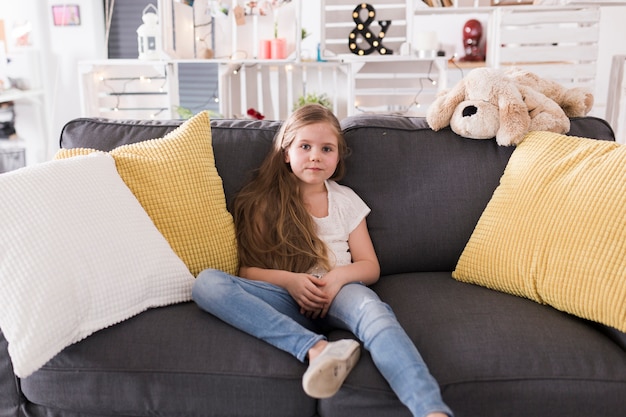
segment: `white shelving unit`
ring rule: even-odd
[[[599,6],[584,6],[539,7],[499,7],[491,10],[487,56],[487,65],[493,67],[519,66],[533,72],[542,77],[554,80],[567,87],[584,87],[594,91],[597,66],[600,14]]]
[[[312,93],[327,96],[333,105],[333,109],[339,117],[345,117],[348,113],[347,95],[338,93],[346,90],[349,74],[349,66],[341,63],[279,61],[268,60],[246,61],[212,61],[219,66],[218,94],[214,98],[219,101],[219,113],[228,118],[246,117],[247,110],[252,107],[269,119],[283,119],[293,110],[293,106],[299,97]],[[179,64],[206,64],[208,60],[179,60],[157,61],[122,60],[80,62],[82,115],[86,117],[103,117],[117,119],[170,119],[179,117],[174,108],[180,104],[179,79]]]
[[[349,73],[347,85],[347,91],[348,103],[352,103],[348,110],[350,115],[362,112],[387,113],[397,113],[409,116],[425,116],[427,104],[433,101],[437,93],[447,86],[447,71],[448,63],[446,57],[420,58],[408,56],[391,55],[383,57],[355,57],[346,56],[339,58],[340,62],[349,65]]]
[[[51,128],[51,122],[47,107],[46,96],[43,87],[42,77],[41,54],[39,50],[28,47],[12,51],[8,54],[9,64],[3,69],[8,77],[18,80],[26,88],[22,90],[14,88],[0,92],[0,103],[13,102],[15,110],[15,128],[20,141],[10,141],[4,143],[5,147],[16,148],[24,148],[25,158],[25,163],[30,165],[45,161],[48,154],[48,147]]]
[[[79,63],[80,91],[82,115],[86,117],[103,117],[117,119],[174,119],[173,106],[179,102],[175,62],[169,61],[119,60],[105,60],[103,61],[86,61]]]
[[[301,62],[297,41],[294,53],[286,60],[235,59],[208,60],[219,65],[219,90],[220,112],[224,117],[245,117],[248,109],[253,108],[271,119],[284,119],[291,111],[298,97],[311,93],[328,95],[338,116],[342,117],[361,112],[394,113],[412,116],[423,116],[436,94],[463,76],[465,70],[484,65],[495,67],[515,66],[525,68],[568,86],[583,86],[593,91],[597,64],[600,13],[598,4],[571,4],[563,6],[484,6],[484,0],[455,2],[453,7],[414,7],[414,3],[394,0],[378,0],[375,4],[375,16],[370,25],[373,36],[378,36],[379,20],[391,20],[384,37],[379,38],[394,54],[382,55],[377,52],[362,56],[350,52],[349,35],[358,23],[353,18],[353,10],[360,8],[351,0],[321,1],[321,61]],[[176,60],[152,61],[123,60],[81,64],[83,105],[86,114],[117,118],[176,118],[171,109],[179,102]],[[487,46],[485,63],[449,65],[450,56],[418,55],[411,46],[425,18],[443,34],[447,34],[457,26],[460,42],[463,20],[478,15],[487,19],[483,39]],[[234,27],[228,42],[234,48],[242,39]],[[156,81],[164,77],[162,82],[143,83],[145,69],[152,69],[156,73],[146,78]],[[301,12],[300,0],[294,0],[296,11]],[[362,9],[357,20],[367,20]],[[297,28],[302,16],[296,14]],[[459,7],[468,3],[478,7]],[[369,40],[358,38],[361,44]],[[203,62],[207,60],[186,60]]]
[[[417,8],[414,12],[414,16],[430,16],[437,18],[453,15],[474,15],[478,13],[487,18],[488,22],[483,35],[487,44],[485,65],[492,67],[516,66],[525,68],[547,78],[572,86],[585,86],[593,88],[593,81],[595,77],[599,35],[600,9],[596,3],[587,4],[556,6],[535,6],[531,5],[480,7]]]
[[[427,106],[439,91],[447,86],[447,60],[445,56],[437,57],[434,50],[431,58],[420,58],[409,48],[413,37],[413,7],[411,1],[383,0],[375,2],[374,15],[369,17],[370,11],[350,0],[322,1],[322,15],[321,24],[323,35],[320,47],[324,59],[349,65],[347,93],[350,115],[362,112],[397,113],[413,116],[424,116]],[[367,55],[360,56],[349,49],[353,33],[357,33],[355,41],[359,49],[367,49],[376,41],[381,42],[393,54],[380,54],[377,50]],[[381,37],[381,20],[391,22]],[[359,30],[358,24],[363,24],[363,31]]]
[[[324,95],[331,101],[335,114],[340,118],[346,117],[350,112],[349,100],[346,88],[350,83],[350,65],[337,62],[301,62],[260,60],[258,61],[233,61],[220,63],[220,112],[226,117],[245,115],[248,108],[253,108],[269,119],[285,119],[291,112],[299,97],[309,94]]]

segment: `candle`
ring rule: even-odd
[[[269,39],[259,40],[259,49],[258,58],[261,59],[270,59],[271,57],[271,40]]]
[[[414,48],[417,52],[418,56],[422,57],[429,56],[435,56],[437,50],[439,46],[437,33],[434,31],[422,31],[416,33],[415,37]]]

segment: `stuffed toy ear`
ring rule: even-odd
[[[466,88],[464,79],[461,79],[452,89],[440,92],[433,103],[428,107],[426,118],[427,122],[432,130],[437,131],[450,125],[451,118],[455,110],[460,103],[465,100],[466,94]]]
[[[592,94],[583,88],[579,87],[575,87],[566,91],[560,104],[563,110],[568,117],[582,117],[587,115],[591,110],[594,103],[594,98]]]
[[[570,128],[570,120],[561,107],[553,100],[541,93],[529,87],[520,85],[518,87],[522,95],[530,116],[531,121],[529,130],[533,130],[548,131],[563,134],[567,133]]]
[[[496,134],[496,142],[500,145],[505,146],[516,145],[521,142],[524,136],[529,130],[531,119],[526,105],[520,92],[513,84],[508,84],[499,91],[498,98],[499,118],[500,126]]]

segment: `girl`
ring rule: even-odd
[[[380,268],[365,220],[370,210],[354,191],[335,182],[343,176],[347,149],[338,120],[329,110],[319,105],[308,105],[298,109],[282,125],[274,140],[273,148],[259,169],[256,178],[243,188],[234,201],[233,213],[236,226],[240,261],[239,278],[216,270],[205,270],[199,275],[193,288],[193,299],[202,308],[228,323],[289,353],[309,365],[302,381],[304,391],[313,398],[326,398],[335,394],[359,359],[361,344],[351,339],[330,342],[318,331],[323,324],[349,330],[361,340],[378,368],[399,398],[416,417],[453,415],[442,401],[439,388],[414,345],[399,324],[390,308],[368,286],[378,281]]]

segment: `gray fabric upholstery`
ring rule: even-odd
[[[424,357],[441,386],[444,399],[459,417],[502,416],[623,417],[626,413],[626,334],[581,320],[531,301],[452,280],[453,268],[478,219],[491,196],[514,148],[497,146],[494,140],[463,139],[447,129],[433,133],[423,119],[389,116],[360,115],[341,121],[351,152],[344,184],[353,187],[373,209],[367,221],[381,262],[383,276],[373,288],[391,306]],[[318,402],[303,394],[300,380],[306,366],[292,357],[229,326],[198,309],[192,302],[150,310],[99,332],[65,349],[35,374],[21,381],[13,376],[6,343],[0,332],[0,417],[165,416],[405,417],[410,415],[375,368],[367,351],[336,396]],[[229,201],[262,161],[281,122],[274,121],[213,120],[212,133],[216,162]],[[65,148],[86,147],[109,150],[121,144],[161,137],[178,126],[180,121],[157,122],[78,119],[66,124],[59,143]],[[599,118],[573,118],[571,134],[613,140],[611,128]],[[328,335],[332,339],[351,336],[337,329]]]
[[[0,416],[17,416],[18,409],[20,402],[20,398],[17,378],[13,374],[13,370],[10,359],[7,352],[8,344],[1,331],[0,332]]]
[[[397,119],[379,117],[374,123],[364,118],[345,125],[345,135],[353,153],[347,164],[347,174],[343,183],[351,187],[370,205],[372,212],[368,218],[368,224],[379,258],[383,275],[414,271],[451,271],[500,178],[513,148],[500,147],[490,140],[473,141],[450,134],[442,134],[432,131],[426,126],[411,124],[409,119],[401,119],[408,126],[397,128]]]
[[[100,331],[81,342],[67,348],[48,363],[44,368],[22,381],[23,392],[31,402],[62,410],[75,410],[83,413],[98,412],[107,415],[122,415],[145,416],[158,414],[172,416],[194,415],[202,409],[215,416],[244,415],[252,408],[257,416],[314,416],[317,404],[301,390],[301,377],[306,367],[291,356],[237,330],[198,309],[192,302],[169,307],[153,309],[112,327]]]

